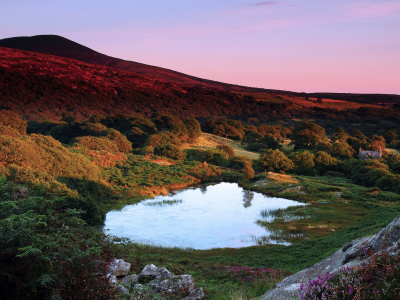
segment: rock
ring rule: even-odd
[[[359,267],[362,262],[369,260],[368,252],[372,250],[376,252],[380,252],[385,240],[388,247],[386,250],[390,255],[398,255],[400,251],[399,243],[400,239],[400,216],[397,216],[394,220],[377,234],[371,237],[366,237],[358,239],[346,244],[336,252],[324,260],[312,266],[286,278],[264,294],[259,300],[282,300],[293,299],[293,296],[300,286],[300,284],[316,278],[323,275],[328,272],[332,274],[343,268],[354,268]]]
[[[121,285],[118,286],[118,291],[121,293],[125,294],[129,294],[129,292],[127,288]]]
[[[188,291],[189,293],[193,291],[195,286],[194,280],[192,279],[191,275],[179,275],[181,276],[176,276],[181,278],[182,279],[178,281],[180,289],[181,288],[183,288],[183,289]]]
[[[205,296],[205,294],[202,288],[201,287],[193,290],[188,296],[183,299],[186,300],[199,300],[204,298]]]
[[[137,280],[140,283],[145,283],[151,281],[155,279],[172,278],[175,276],[164,267],[160,268],[158,268],[152,264],[148,264],[150,265],[146,265],[140,274]]]
[[[120,282],[120,284],[122,284],[129,285],[129,286],[134,284],[137,280],[137,279],[139,276],[134,274],[133,275],[129,275],[122,278]]]
[[[111,274],[107,274],[107,276],[106,276],[109,280],[110,283],[114,285],[117,284],[117,280],[116,276]]]
[[[169,292],[178,293],[182,290],[188,291],[189,293],[193,291],[195,286],[194,281],[190,275],[181,275],[173,278],[163,279],[156,279],[150,282],[149,284],[155,292]]]
[[[108,267],[108,272],[106,273],[111,274],[117,276],[125,276],[129,274],[129,272],[131,264],[127,262],[126,262],[122,259],[114,259],[110,264]]]

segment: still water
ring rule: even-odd
[[[271,239],[272,232],[265,227],[259,225],[261,221],[272,222],[275,214],[265,214],[265,210],[271,212],[294,206],[304,206],[300,202],[279,198],[269,197],[262,194],[244,190],[235,183],[218,183],[179,191],[172,193],[167,196],[160,196],[132,205],[128,205],[119,211],[110,211],[106,216],[104,229],[110,234],[120,237],[126,237],[135,243],[174,247],[200,249],[221,248],[226,247],[237,248],[268,243],[278,243],[285,244],[285,242]]]

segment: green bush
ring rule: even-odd
[[[159,156],[163,156],[174,160],[184,160],[186,156],[186,154],[178,147],[174,145],[170,144],[165,144],[167,145],[160,145],[155,147],[154,150],[154,154]]]

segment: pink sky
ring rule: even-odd
[[[155,0],[137,1],[117,0],[110,2],[100,1],[3,0],[0,12],[0,38],[46,34],[57,34],[76,41],[102,53],[117,57],[167,68],[199,77],[248,86],[306,92],[400,93],[400,1],[306,0],[258,1],[226,0],[179,1],[175,0]]]

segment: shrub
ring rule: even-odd
[[[125,153],[130,153],[132,150],[132,143],[129,141],[128,140],[125,135],[114,129],[108,129],[107,135],[105,135],[105,137],[113,141],[117,146],[119,151]]]
[[[378,179],[388,174],[389,174],[388,167],[387,165],[380,162],[376,160],[371,159],[363,162],[354,170],[351,179],[353,183],[359,184],[365,186],[370,187],[375,185]]]
[[[144,146],[149,137],[149,134],[145,132],[141,129],[138,127],[133,127],[130,131],[126,133],[127,139],[132,143],[132,147],[136,148]]]
[[[251,159],[245,156],[238,155],[240,156],[236,156],[232,157],[228,160],[227,167],[230,168],[239,170],[243,169],[246,163],[251,163]]]
[[[167,145],[160,145],[155,147],[154,150],[154,154],[159,156],[163,156],[174,160],[184,160],[186,156],[186,154],[178,147],[174,145],[170,144],[165,144]]]
[[[299,300],[314,299],[380,299],[385,300],[398,299],[400,295],[400,291],[398,287],[400,286],[400,255],[390,255],[384,248],[378,253],[369,253],[372,255],[367,259],[358,267],[354,269],[348,267],[340,269],[333,274],[327,273],[314,280],[311,280],[301,285],[297,295]]]
[[[21,119],[19,115],[12,111],[8,110],[0,110],[0,125],[8,126],[15,129],[22,135],[26,135],[26,133],[27,123],[23,120]]]
[[[155,134],[151,135],[146,143],[146,146],[150,146],[155,147],[160,145],[171,144],[180,147],[182,143],[180,139],[174,133],[170,132],[162,132]]]
[[[16,137],[20,135],[20,132],[17,130],[9,126],[1,125],[0,126],[0,135],[8,136],[12,137]]]
[[[88,149],[93,150],[102,150],[110,152],[118,152],[119,148],[114,142],[107,138],[102,137],[84,136],[82,137],[78,137],[70,142],[75,146],[79,146],[79,145],[83,146]]]
[[[50,298],[67,299],[111,299],[116,296],[116,292],[110,285],[106,276],[105,268],[116,253],[114,242],[111,238],[100,233],[93,227],[87,227],[79,217],[82,211],[73,209],[59,209],[63,200],[51,194],[46,193],[46,198],[43,197],[43,192],[39,189],[28,189],[22,186],[16,186],[0,179],[0,282],[2,299],[46,299]],[[99,276],[92,275],[100,272],[105,275]]]
[[[76,153],[72,153],[62,146],[60,142],[56,141],[52,137],[33,134],[29,136],[23,136],[15,138],[6,136],[0,136],[0,160],[6,166],[13,165],[27,167],[55,176],[75,178],[83,178],[97,180],[100,170],[82,155]]]

